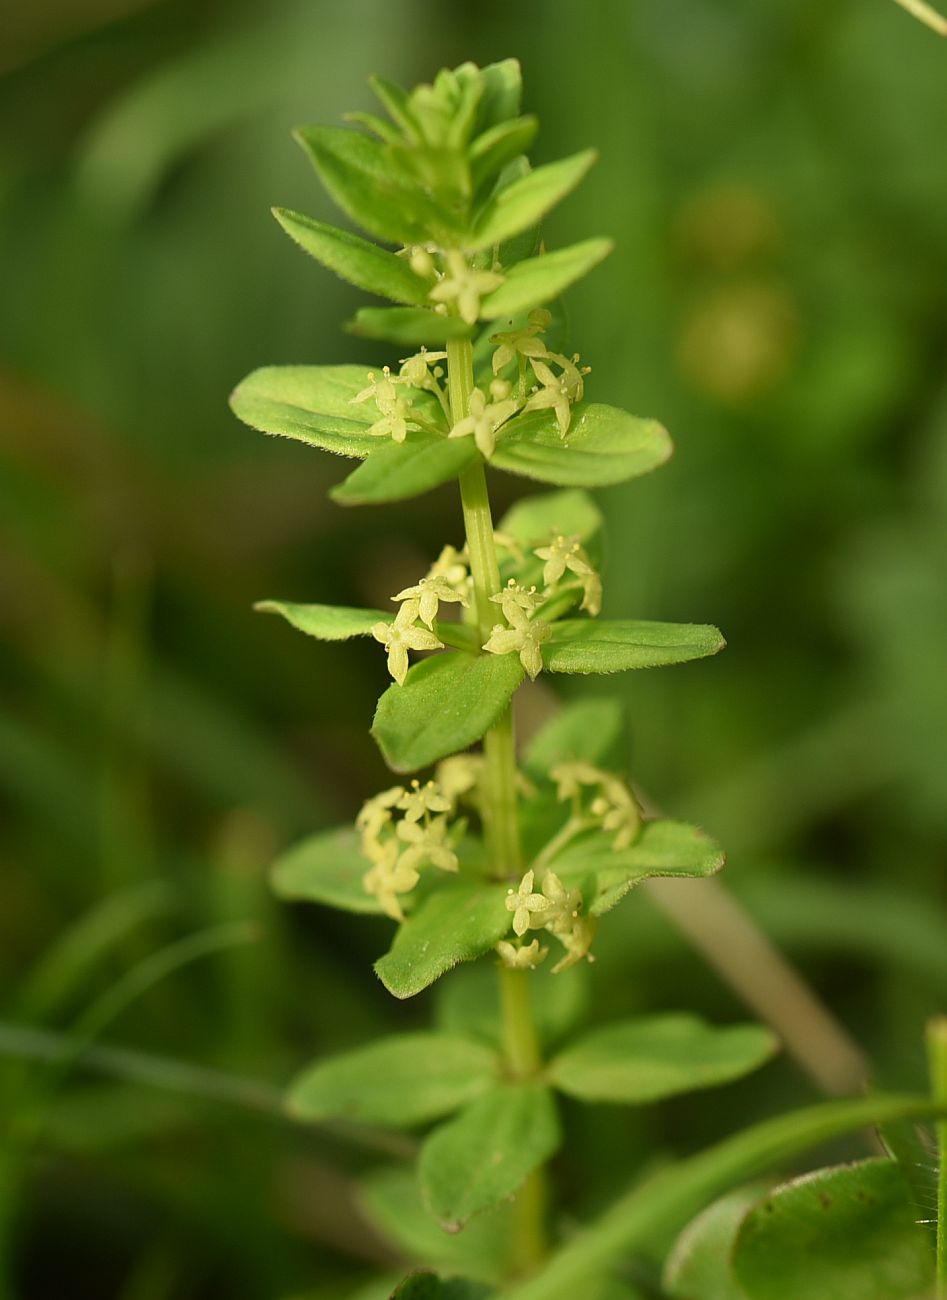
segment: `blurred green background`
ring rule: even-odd
[[[295,249],[268,215],[273,203],[336,219],[289,130],[370,106],[369,73],[411,84],[460,61],[518,56],[541,128],[538,162],[596,144],[599,165],[549,222],[547,244],[611,234],[616,253],[567,299],[574,346],[592,366],[591,395],[664,420],[678,447],[669,469],[601,496],[611,530],[605,609],[617,615],[718,623],[730,644],[719,659],[610,683],[630,704],[629,770],[666,810],[703,824],[731,850],[726,882],[868,1051],[884,1084],[923,1087],[922,1020],[947,1001],[947,166],[947,47],[888,0],[619,0],[498,2],[150,0],[34,0],[0,16],[0,809],[0,1297],[4,1300],[194,1300],[347,1295],[367,1271],[394,1258],[353,1208],[352,1178],[385,1158],[348,1133],[294,1130],[274,1117],[275,1089],[312,1056],[428,1019],[434,995],[395,1005],[370,973],[388,927],[272,904],[263,871],[274,851],[305,831],[345,819],[387,778],[366,728],[387,675],[377,646],[319,646],[250,609],[258,597],[374,604],[415,576],[461,528],[454,494],[437,491],[409,509],[342,511],[325,499],[344,467],[304,447],[256,436],[228,413],[226,394],[251,367],[267,363],[395,360],[339,332],[361,298]],[[558,1169],[570,1213],[586,1214],[645,1163],[698,1146],[752,1118],[814,1097],[812,1087],[785,1060],[715,1096],[632,1113],[569,1114],[573,1143]],[[691,1007],[723,1020],[744,1009],[644,897],[632,899],[606,925],[588,1013]],[[495,481],[501,508],[519,485]]]

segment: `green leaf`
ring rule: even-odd
[[[493,1289],[473,1280],[457,1277],[444,1279],[431,1272],[421,1271],[411,1274],[402,1281],[391,1294],[391,1300],[484,1300],[488,1297],[496,1294]]]
[[[746,1214],[738,1233],[733,1256],[734,1272],[748,1300],[874,1300],[929,1300],[934,1280],[934,1258],[930,1234],[917,1222],[918,1211],[895,1161],[874,1158],[857,1164],[819,1170],[776,1189]]]
[[[614,245],[611,239],[595,238],[520,262],[509,271],[503,284],[482,301],[481,314],[486,320],[514,315],[545,303],[557,297],[567,288],[586,274],[612,251]]]
[[[744,1025],[716,1028],[689,1014],[671,1014],[627,1020],[594,1030],[568,1047],[548,1067],[548,1079],[563,1091],[582,1100],[631,1104],[638,1104],[732,1081],[754,1070],[766,1062],[778,1047],[772,1032],[759,1025]]]
[[[910,1096],[872,1097],[823,1103],[756,1124],[691,1157],[643,1179],[611,1205],[594,1223],[586,1224],[530,1280],[509,1287],[503,1300],[574,1300],[591,1276],[599,1275],[661,1234],[679,1229],[714,1197],[783,1161],[795,1158],[806,1150],[864,1126],[905,1118],[918,1118],[935,1113],[936,1105],[927,1098]],[[802,1290],[792,1300],[809,1300],[809,1290]]]
[[[345,456],[362,459],[378,446],[378,439],[367,434],[366,429],[381,416],[372,400],[352,406],[352,400],[366,385],[366,369],[360,366],[342,365],[338,366],[272,366],[255,370],[238,385],[230,397],[231,410],[246,424],[265,433],[287,437]]]
[[[443,483],[455,478],[480,455],[472,438],[450,439],[421,431],[413,431],[402,444],[388,440],[376,445],[367,459],[330,493],[332,499],[344,505],[377,504],[407,499],[422,494]]]
[[[496,1054],[488,1048],[458,1036],[423,1032],[389,1037],[313,1065],[291,1083],[286,1102],[291,1115],[309,1122],[341,1118],[367,1124],[408,1127],[441,1118],[474,1100],[495,1085],[499,1063]]]
[[[474,250],[499,243],[536,224],[544,214],[576,187],[597,157],[595,150],[587,150],[563,160],[537,168],[499,191],[488,201],[471,234],[465,241],[467,248]]]
[[[340,277],[359,288],[400,303],[425,304],[428,300],[428,284],[411,270],[407,260],[355,235],[288,209],[276,207],[271,210],[281,226],[300,247]]]
[[[320,126],[308,126],[295,131],[294,136],[310,158],[326,190],[344,212],[376,238],[400,245],[423,243],[446,233],[440,212],[419,190],[400,185],[392,179],[389,147],[357,130]]]
[[[758,1183],[736,1189],[715,1201],[698,1215],[679,1236],[666,1262],[662,1282],[664,1290],[675,1300],[746,1300],[733,1275],[731,1256],[733,1244],[746,1211],[759,1200],[766,1188]]]
[[[709,625],[677,624],[631,620],[571,619],[553,623],[549,640],[543,646],[543,663],[548,671],[572,673],[607,673],[683,663],[718,653],[726,644],[719,630]]]
[[[264,599],[253,606],[256,611],[278,614],[297,629],[317,639],[324,641],[343,641],[354,637],[371,635],[371,629],[379,620],[390,621],[394,613],[363,609],[315,604],[305,604]]]
[[[706,877],[714,874],[724,866],[725,854],[718,844],[697,827],[667,819],[645,821],[637,840],[625,849],[615,850],[611,847],[613,836],[598,831],[571,842],[553,861],[556,872],[563,876],[579,876],[594,872],[597,878],[599,892],[590,910],[596,916],[609,910],[632,888],[645,879],[656,877]]]
[[[518,118],[498,123],[481,134],[473,142],[469,151],[472,183],[475,191],[494,180],[513,159],[527,152],[535,137],[538,127],[538,119],[532,116]]]
[[[416,307],[388,308],[366,307],[358,310],[354,318],[345,325],[346,330],[357,337],[394,343],[412,347],[438,346],[449,340],[469,337],[474,328],[458,317],[440,315],[430,308]]]
[[[545,777],[553,766],[566,761],[582,761],[597,765],[605,764],[619,743],[625,726],[625,709],[620,701],[609,698],[592,698],[568,704],[534,736],[524,752],[523,765],[532,777]]]
[[[533,1170],[550,1158],[560,1144],[560,1130],[554,1101],[549,1089],[537,1084],[510,1084],[495,1089],[467,1108],[461,1115],[436,1130],[423,1144],[418,1169],[424,1197],[432,1212],[448,1231],[456,1231],[473,1215],[512,1196]]]
[[[398,772],[410,772],[429,765],[478,741],[496,720],[523,679],[523,670],[516,655],[477,655],[448,651],[413,665],[402,686],[392,685],[380,698],[371,730],[389,766]]]
[[[505,514],[499,524],[499,530],[510,535],[525,549],[546,542],[552,532],[578,536],[585,544],[602,529],[603,518],[597,505],[587,492],[574,488],[527,497],[514,504]]]
[[[505,906],[506,886],[475,884],[463,881],[451,884],[444,883],[425,898],[399,927],[391,948],[374,966],[384,986],[396,997],[403,999],[414,996],[460,962],[471,960],[490,950],[509,928],[510,915]]]
[[[496,1281],[502,1276],[509,1254],[512,1221],[506,1206],[481,1213],[459,1234],[446,1234],[423,1204],[417,1177],[413,1168],[397,1167],[375,1170],[359,1183],[357,1190],[359,1206],[369,1222],[405,1256],[420,1263],[458,1271],[482,1281]]]
[[[270,870],[270,883],[277,896],[287,900],[315,902],[341,910],[363,914],[382,914],[377,899],[363,888],[362,880],[371,865],[360,852],[358,836],[351,825],[311,835],[278,857]]]
[[[571,424],[565,439],[561,439],[554,415],[548,411],[528,412],[514,418],[503,429],[490,463],[494,467],[511,473],[562,486],[591,487],[612,485],[647,473],[664,463],[671,456],[672,444],[666,430],[656,421],[636,417],[615,407],[594,403],[577,405],[573,410]]]
[[[515,58],[507,58],[480,68],[480,74],[483,90],[477,112],[477,130],[482,131],[516,116],[519,112],[522,89],[522,76],[519,61]]]

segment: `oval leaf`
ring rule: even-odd
[[[432,1134],[422,1148],[418,1169],[423,1195],[432,1212],[448,1231],[457,1231],[472,1215],[512,1196],[533,1170],[550,1158],[560,1144],[560,1129],[554,1101],[548,1089],[538,1084],[518,1084],[496,1088]]]
[[[409,434],[403,443],[388,441],[376,445],[367,459],[330,493],[332,499],[344,505],[377,504],[407,499],[424,493],[456,477],[480,455],[472,438],[451,439],[416,431]]]
[[[411,270],[407,260],[355,235],[288,209],[276,207],[272,211],[281,226],[301,248],[343,279],[359,288],[400,303],[423,304],[428,300],[428,284]]]
[[[536,734],[526,749],[523,762],[527,771],[535,777],[545,776],[554,765],[564,762],[582,761],[598,765],[606,761],[617,746],[622,734],[625,722],[625,710],[620,701],[607,698],[592,698],[567,705]]]
[[[563,440],[554,417],[549,411],[528,412],[513,419],[504,429],[490,463],[496,468],[544,482],[565,486],[592,487],[616,484],[649,472],[667,461],[673,449],[668,432],[657,421],[636,417],[616,407],[593,403],[575,406],[569,431]]]
[[[387,762],[396,772],[408,772],[423,768],[478,741],[504,710],[525,675],[516,655],[475,655],[448,651],[413,665],[402,686],[392,685],[380,698],[371,730]]]
[[[428,308],[417,307],[385,308],[366,307],[358,310],[354,318],[344,326],[348,332],[358,337],[395,343],[413,347],[442,345],[445,341],[469,337],[473,328],[458,317],[442,316]]]
[[[636,1019],[605,1026],[581,1038],[549,1064],[548,1076],[554,1085],[570,1095],[588,1101],[637,1104],[729,1082],[759,1068],[774,1052],[778,1044],[770,1031],[759,1025],[740,1025],[720,1029],[706,1024],[696,1016],[673,1014]]]
[[[472,251],[504,241],[538,223],[544,214],[575,188],[596,159],[596,150],[587,150],[562,160],[539,167],[499,191],[486,205],[470,236],[465,238],[465,244]]]
[[[411,916],[400,925],[391,948],[375,965],[376,972],[389,992],[401,999],[414,996],[460,962],[474,959],[493,947],[509,929],[510,915],[505,905],[506,886],[459,883],[443,885],[422,901]]]
[[[608,255],[614,247],[613,241],[605,238],[595,238],[558,250],[519,262],[509,271],[503,284],[481,302],[481,316],[486,319],[495,319],[523,312],[556,298],[570,285],[581,278]]]
[[[370,636],[372,627],[380,620],[390,621],[393,614],[380,611],[315,604],[304,604],[263,599],[252,607],[259,612],[271,612],[279,615],[297,629],[321,641],[340,641],[359,636]]]
[[[362,881],[371,864],[360,852],[358,836],[351,825],[311,835],[277,858],[270,871],[270,884],[278,897],[289,900],[314,902],[349,912],[365,914],[382,914],[377,899],[363,888]]]
[[[776,1189],[747,1214],[738,1233],[733,1255],[734,1273],[749,1300],[877,1300],[925,1300],[930,1296],[934,1275],[932,1244],[928,1232],[917,1223],[918,1211],[895,1161],[877,1158],[852,1165],[820,1170]]]
[[[719,844],[697,827],[668,819],[645,821],[637,840],[625,849],[613,850],[611,835],[597,832],[572,842],[553,862],[556,872],[563,876],[581,877],[593,871],[597,877],[598,894],[590,909],[594,915],[600,915],[609,910],[632,888],[644,880],[656,877],[708,877],[723,868],[725,855]]]
[[[486,1281],[497,1281],[504,1272],[509,1255],[512,1224],[505,1207],[483,1212],[460,1234],[446,1234],[423,1204],[415,1169],[399,1166],[373,1171],[360,1182],[357,1189],[359,1206],[369,1222],[407,1258],[438,1266]]]
[[[406,189],[392,181],[388,146],[356,130],[321,126],[309,126],[297,130],[293,135],[309,157],[326,190],[345,213],[376,238],[400,245],[428,242],[435,232],[427,227],[430,221],[443,232],[440,213],[419,191]]]
[[[537,494],[515,503],[504,515],[499,525],[499,531],[509,534],[525,549],[546,543],[551,532],[577,536],[585,544],[602,529],[603,518],[598,506],[587,492],[575,488],[561,491]]]
[[[714,655],[727,644],[719,630],[710,625],[678,624],[631,620],[571,619],[553,624],[550,638],[543,647],[544,666],[550,671],[572,673],[607,673],[676,664]]]
[[[343,365],[339,366],[279,366],[261,368],[251,373],[236,388],[230,396],[230,408],[243,422],[264,433],[292,438],[337,454],[362,459],[378,446],[378,439],[367,435],[367,427],[381,417],[373,400],[352,406],[352,400],[366,385],[366,370],[361,366]]]
[[[340,1118],[360,1123],[408,1127],[441,1118],[477,1098],[496,1083],[498,1061],[495,1052],[466,1038],[440,1033],[416,1033],[389,1037],[312,1066],[291,1083],[286,1102],[291,1115],[309,1122]]]
[[[733,1275],[731,1253],[738,1230],[746,1213],[768,1189],[758,1184],[738,1188],[715,1201],[696,1217],[679,1236],[666,1262],[662,1279],[663,1289],[675,1300],[746,1300]]]

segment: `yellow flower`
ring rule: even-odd
[[[489,639],[481,648],[487,652],[501,655],[517,652],[524,669],[533,681],[543,669],[541,646],[550,637],[551,629],[542,618],[529,619],[524,611],[511,604],[507,612],[508,621],[514,626],[505,628],[501,625],[494,626]]]
[[[542,603],[542,597],[538,595],[535,586],[527,590],[510,577],[506,587],[499,592],[490,597],[491,602],[500,604],[502,612],[509,622],[514,622],[515,614],[511,615],[511,610],[522,611],[531,615]]]
[[[466,607],[468,603],[466,597],[449,584],[445,578],[427,575],[414,586],[404,589],[392,598],[396,602],[408,600],[417,600],[419,618],[432,632],[434,621],[438,612],[439,602],[458,602]]]
[[[499,287],[504,281],[505,276],[495,271],[479,271],[469,266],[462,253],[457,250],[448,250],[445,255],[447,270],[442,279],[429,291],[429,298],[435,303],[447,305],[453,303],[462,319],[469,324],[475,324],[480,314],[480,299]]]
[[[541,387],[535,390],[526,403],[526,410],[554,409],[560,435],[563,439],[568,431],[571,419],[571,406],[568,385],[562,377],[557,375],[540,359],[532,359],[533,372],[540,381]]]
[[[404,921],[404,915],[397,896],[413,889],[419,878],[419,872],[404,860],[396,840],[391,839],[379,848],[372,867],[363,875],[363,886],[367,892],[375,896],[384,912],[397,921]]]
[[[500,332],[491,336],[491,341],[498,342],[500,346],[495,350],[492,360],[492,368],[495,375],[509,363],[520,358],[529,359],[544,357],[548,355],[546,347],[537,336],[544,332],[551,320],[551,314],[543,308],[533,309],[529,316],[529,324],[525,327],[514,331]]]
[[[371,629],[372,636],[385,646],[388,656],[388,668],[392,677],[399,685],[403,685],[408,669],[408,650],[431,650],[443,648],[443,644],[431,631],[413,624],[418,612],[418,601],[406,600],[392,623],[378,622]]]
[[[495,448],[497,430],[517,410],[517,403],[511,399],[488,404],[485,394],[478,388],[474,388],[469,399],[468,415],[462,419],[450,430],[449,438],[458,438],[472,435],[481,454],[487,459],[491,456]]]
[[[516,945],[501,939],[496,946],[497,952],[505,966],[512,969],[534,969],[539,966],[548,954],[548,947],[540,946],[539,939],[534,939],[529,943]]]
[[[593,617],[600,612],[602,593],[601,579],[590,563],[578,535],[569,536],[555,534],[548,545],[534,550],[533,554],[544,560],[543,581],[547,588],[561,580],[567,569],[578,577],[583,589],[582,609],[586,609]]]
[[[541,928],[545,924],[543,915],[550,907],[549,900],[541,893],[533,893],[534,872],[530,869],[524,875],[517,890],[510,889],[505,900],[507,910],[513,913],[512,927],[516,935],[521,938],[529,929]]]
[[[450,812],[452,806],[451,801],[442,791],[435,781],[429,779],[423,787],[419,781],[413,779],[410,790],[403,790],[395,805],[397,809],[404,812],[406,822],[412,823],[421,820],[426,814]]]
[[[418,821],[402,820],[397,827],[398,838],[409,847],[404,851],[401,861],[405,867],[416,868],[428,862],[446,872],[457,872],[459,868],[458,858],[447,842],[448,824],[446,815],[431,819],[425,826]]]

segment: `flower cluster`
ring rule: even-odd
[[[421,868],[429,864],[450,873],[458,871],[459,863],[454,849],[458,828],[449,822],[455,803],[437,782],[428,781],[424,786],[414,779],[409,788],[398,786],[386,790],[365,802],[356,818],[356,825],[361,837],[361,852],[373,864],[363,877],[364,890],[376,897],[384,913],[401,922],[404,918],[399,896],[410,892],[418,882]]]
[[[443,643],[433,631],[440,603],[459,603],[464,607],[468,606],[469,573],[461,552],[447,545],[429,570],[417,583],[399,592],[391,599],[401,605],[393,622],[378,621],[371,629],[372,636],[386,647],[389,673],[399,685],[403,683],[408,671],[408,650],[423,651],[443,648]]]
[[[524,669],[533,681],[542,669],[542,644],[551,636],[551,629],[547,621],[535,613],[558,593],[557,588],[568,571],[575,576],[582,588],[583,596],[580,608],[595,617],[601,610],[602,586],[600,576],[591,564],[578,536],[567,537],[554,532],[549,545],[532,550],[534,555],[544,561],[543,577],[544,589],[539,594],[535,586],[526,589],[511,578],[505,588],[491,596],[491,601],[499,604],[507,625],[496,624],[482,648],[489,653],[502,654],[517,653]]]
[[[558,764],[551,769],[550,774],[557,787],[557,796],[560,801],[572,799],[577,813],[581,807],[586,789],[592,793],[584,813],[607,833],[615,832],[612,848],[619,851],[630,846],[637,837],[641,827],[641,813],[633,793],[619,777],[585,762],[577,761]]]
[[[490,337],[499,344],[493,355],[492,366],[495,376],[512,364],[517,366],[519,399],[526,411],[552,409],[555,414],[560,435],[563,439],[570,428],[572,407],[584,397],[584,376],[590,372],[590,367],[579,365],[580,357],[576,353],[570,358],[548,349],[541,338],[551,322],[551,314],[545,308],[538,308],[529,313],[527,325],[517,330],[498,333]]]
[[[565,949],[564,955],[551,969],[557,974],[588,956],[595,930],[595,919],[581,915],[582,897],[580,890],[564,885],[554,871],[546,869],[539,891],[535,891],[535,873],[532,869],[525,873],[517,889],[508,891],[506,907],[512,914],[512,928],[519,941],[528,931],[541,929],[555,936]],[[513,943],[501,939],[496,948],[504,964],[514,968],[533,968],[541,963],[549,952],[536,937],[528,943]]]

